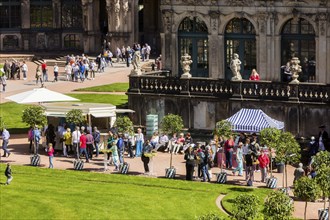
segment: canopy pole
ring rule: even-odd
[[[92,129],[91,118],[91,114],[88,114],[88,124],[91,129]],[[92,132],[92,131],[93,130],[89,131]]]

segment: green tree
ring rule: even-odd
[[[259,197],[253,194],[247,194],[249,195],[243,194],[245,195],[241,194],[242,195],[237,196],[235,200],[236,202],[236,209],[234,210],[233,217],[234,219],[241,220],[254,219],[256,218],[259,211],[258,207],[259,205]]]
[[[222,137],[228,139],[232,134],[232,126],[230,122],[225,120],[220,120],[222,121],[218,121],[216,124],[214,132],[218,137]]]
[[[294,209],[293,204],[293,202],[289,196],[280,191],[272,191],[267,197],[265,201],[263,213],[264,213],[265,219],[274,220],[287,220],[291,219],[292,213]]]
[[[311,164],[313,168],[313,169],[318,170],[321,166],[323,164],[328,167],[330,167],[330,152],[326,151],[322,151],[318,152],[315,156],[313,156],[312,160],[312,164]]]
[[[82,110],[78,109],[74,109],[70,110],[70,111],[66,113],[66,121],[69,123],[77,125],[80,125],[86,122],[86,118],[85,117],[83,114]]]
[[[313,201],[314,201],[319,197],[320,193],[320,189],[315,180],[307,177],[302,177],[302,178],[295,182],[294,189],[294,195],[299,198],[305,201],[304,219],[306,220],[306,214],[308,202]]]
[[[316,181],[321,190],[323,198],[324,198],[324,208],[325,210],[327,198],[329,198],[329,209],[327,210],[330,210],[330,167],[325,164],[321,164],[319,168],[318,169],[317,174],[315,178]]]
[[[126,133],[126,132],[130,133],[130,134],[134,132],[133,129],[133,122],[131,121],[129,117],[125,116],[121,117],[117,117],[114,125],[118,130],[119,133]]]
[[[266,145],[269,149],[271,153],[272,148],[273,149],[275,149],[281,140],[281,137],[282,131],[275,128],[266,128],[262,130],[261,129],[260,136],[260,142],[262,145]],[[271,172],[271,177],[272,175],[272,163],[270,164],[271,166],[270,168]]]
[[[278,144],[275,148],[276,154],[275,160],[278,162],[284,162],[285,166],[285,171],[283,174],[283,178],[285,174],[285,186],[288,187],[287,184],[287,178],[288,174],[287,169],[287,164],[299,163],[301,155],[300,153],[301,149],[300,146],[294,137],[290,132],[282,132],[281,135],[280,140]]]
[[[183,121],[181,116],[173,114],[167,114],[162,120],[160,126],[162,131],[168,134],[178,133],[182,130],[184,126]]]
[[[30,126],[36,126],[34,125],[44,126],[47,122],[47,120],[44,109],[40,106],[28,106],[23,112],[22,118],[22,122],[23,122]]]

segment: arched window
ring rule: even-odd
[[[21,5],[20,0],[8,0],[4,1],[0,1],[0,29],[5,28],[20,28],[21,26]]]
[[[287,22],[283,27],[282,31],[281,52],[281,59],[282,65],[284,65],[291,60],[292,57],[298,57],[300,61],[300,65],[302,66],[302,72],[299,77],[299,80],[303,82],[306,81],[315,81],[315,67],[316,63],[315,56],[315,34],[313,26],[305,19],[299,18],[301,19],[292,19]],[[285,78],[283,74],[281,79],[285,81]]]
[[[232,76],[232,73],[230,69],[230,62],[234,53],[237,53],[242,63],[241,66],[241,74],[244,79],[249,79],[252,69],[256,68],[256,48],[255,29],[253,25],[250,21],[245,18],[234,18],[227,24],[225,32],[225,65],[226,63],[225,78],[229,80]]]
[[[64,41],[64,47],[67,49],[80,49],[80,39],[79,35],[75,34],[67,34],[66,36],[65,34]]]
[[[52,28],[53,26],[53,11],[52,0],[31,0],[30,3],[30,20],[31,28]]]
[[[179,26],[178,32],[179,52],[178,50],[179,56],[179,60],[186,52],[190,55],[193,61],[191,65],[191,69],[190,73],[191,73],[193,77],[208,77],[209,71],[208,67],[209,63],[208,52],[209,52],[208,43],[208,30],[206,24],[201,20],[197,17],[189,18],[188,17],[183,20]],[[179,73],[183,73],[181,67],[179,64]]]
[[[62,28],[81,28],[83,27],[82,22],[82,5],[81,0],[62,0],[61,8],[62,12],[61,14],[62,18],[61,20],[62,22]]]

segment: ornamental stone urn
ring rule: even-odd
[[[290,70],[292,74],[292,82],[291,80],[290,84],[298,84],[300,83],[298,79],[300,71],[301,73],[302,71],[302,67],[298,64],[300,64],[300,61],[298,57],[293,57],[290,62]]]
[[[181,78],[190,78],[192,77],[190,73],[190,65],[191,65],[193,61],[191,60],[191,56],[186,53],[187,54],[185,54],[181,57],[181,61],[180,62],[183,72],[183,75],[182,73]]]

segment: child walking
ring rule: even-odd
[[[5,172],[5,176],[7,177],[6,185],[9,185],[10,183],[13,179],[11,168],[10,164],[8,162],[7,165]]]
[[[49,158],[49,168],[53,168],[53,164],[54,150],[52,143],[49,143],[49,147],[47,151]]]

